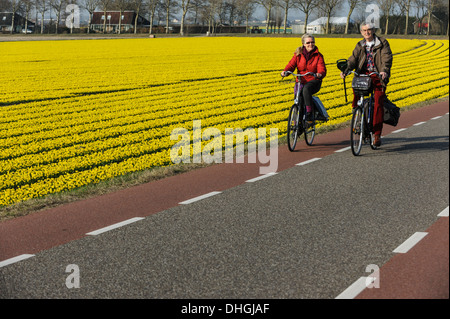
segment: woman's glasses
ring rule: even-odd
[[[307,42],[304,44],[315,44],[315,42],[313,41],[311,42]]]

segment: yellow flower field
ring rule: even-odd
[[[286,133],[286,120],[293,96],[293,84],[281,80],[280,73],[292,56],[301,40],[292,38],[244,38],[224,37],[202,38],[194,38],[0,42],[1,67],[0,78],[0,205],[9,205],[25,200],[72,189],[127,173],[159,166],[171,165],[170,149],[176,141],[170,141],[170,134],[176,128],[182,127],[192,131],[193,120],[201,120],[202,128],[215,127],[224,132],[225,128],[277,128],[280,134]],[[400,107],[449,95],[449,42],[442,40],[412,40],[390,39],[391,47],[395,55],[388,97]],[[333,39],[317,38],[316,43],[326,60],[328,72],[319,95],[331,119],[322,125],[329,125],[348,121],[351,113],[351,97],[350,80],[347,80],[349,102],[345,103],[343,86],[335,60],[349,57],[358,39]]]

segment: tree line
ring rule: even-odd
[[[371,11],[379,27],[379,31],[384,34],[395,33],[401,34],[418,33],[430,34],[430,27],[433,13],[439,12],[440,18],[444,26],[439,33],[448,35],[449,27],[449,0],[0,0],[0,12],[10,12],[20,14],[27,20],[44,21],[44,17],[50,17],[50,21],[54,21],[56,34],[63,18],[67,16],[66,7],[70,4],[75,4],[89,16],[87,32],[89,32],[94,11],[115,11],[123,12],[130,9],[150,21],[149,34],[153,33],[153,25],[164,25],[165,32],[169,33],[171,22],[175,18],[179,20],[180,30],[181,35],[185,35],[186,25],[197,25],[208,26],[209,32],[214,33],[219,25],[239,26],[245,26],[248,33],[250,20],[254,19],[257,11],[265,13],[265,27],[268,33],[277,31],[286,33],[288,26],[288,15],[294,11],[301,12],[304,19],[304,30],[312,17],[326,17],[325,34],[331,33],[330,19],[345,8],[347,20],[344,33],[351,33],[350,25],[352,20],[358,23],[364,22],[369,13],[366,11],[369,5],[377,9]],[[412,28],[413,22],[422,21],[426,17],[427,23],[418,23],[419,28]],[[44,23],[40,23],[40,33],[44,33]],[[136,17],[134,32],[137,32]],[[105,26],[102,32],[106,32]],[[121,29],[119,24],[118,33]]]

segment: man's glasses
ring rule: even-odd
[[[366,33],[372,32],[372,29],[368,29],[364,30],[361,30],[361,32]]]

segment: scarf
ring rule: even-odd
[[[315,48],[312,50],[308,52],[307,50],[303,45],[302,53],[306,60],[307,63],[308,61],[316,50],[316,48]]]

